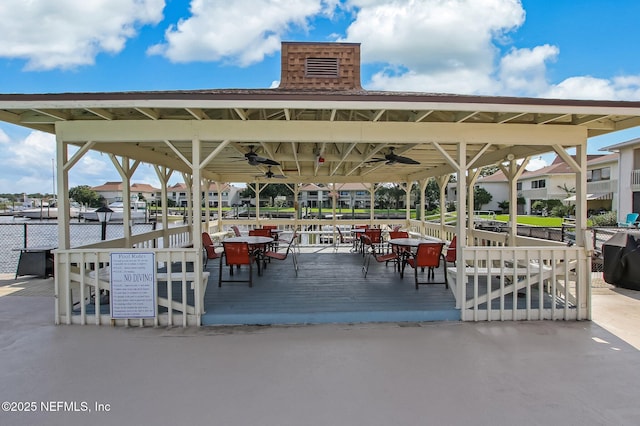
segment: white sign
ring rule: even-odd
[[[112,318],[154,318],[156,314],[156,304],[155,300],[156,282],[155,276],[156,272],[156,266],[154,253],[120,252],[111,254],[110,270],[111,278],[110,306]]]

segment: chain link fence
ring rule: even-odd
[[[50,223],[37,223],[0,223],[0,273],[15,273],[20,255],[19,249],[26,247],[58,247],[58,224],[54,222]],[[94,222],[70,223],[70,242],[72,248],[99,242],[101,238],[102,224]],[[106,225],[106,239],[122,238],[124,234],[124,228],[122,224],[115,223]],[[154,223],[141,223],[132,225],[132,234],[135,235],[149,232],[154,229]]]

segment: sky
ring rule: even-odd
[[[640,29],[637,24],[640,14],[640,0],[351,0],[55,0],[1,0],[0,5],[0,93],[39,93],[140,91],[231,88],[277,88],[280,71],[280,42],[285,41],[355,42],[361,44],[362,82],[364,89],[601,100],[640,100]],[[52,193],[55,136],[0,122],[0,148],[3,160],[0,169],[0,193]],[[69,184],[97,186],[105,182],[122,180],[106,156],[92,152],[71,170]],[[640,127],[588,140],[588,154],[599,154],[602,147],[640,137]],[[140,166],[131,182],[160,185],[152,167]],[[552,154],[531,160],[538,168],[554,159]],[[176,175],[170,184],[183,180]]]

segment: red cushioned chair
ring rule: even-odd
[[[298,264],[294,245],[296,244],[297,240],[297,232],[294,231],[294,233],[289,243],[285,252],[283,253],[279,253],[276,251],[266,251],[263,255],[265,258],[278,260],[283,261],[287,258],[290,253],[292,258],[296,276],[298,275]]]
[[[389,253],[385,254],[378,254],[376,251],[376,246],[371,241],[369,236],[366,234],[362,236],[363,243],[366,247],[370,247],[365,256],[363,263],[362,269],[366,278],[368,271],[371,258],[373,258],[380,263],[385,262],[386,265],[391,261],[397,264],[399,257],[397,252],[393,251]]]
[[[215,259],[219,258],[222,254],[215,251],[216,246],[214,244],[210,236],[207,232],[202,232],[202,239],[203,249],[206,253],[204,266],[206,267],[208,260]]]
[[[452,240],[447,249],[445,260],[448,262],[453,263],[454,267],[456,264],[456,258],[457,254],[456,252],[457,240],[457,236],[454,236]]]
[[[223,282],[248,282],[250,287],[252,287],[252,265],[255,260],[255,256],[249,249],[248,243],[244,242],[228,242],[222,241],[224,250],[220,257],[219,280],[219,286],[220,288]],[[230,275],[233,275],[233,265],[249,265],[249,280],[222,280],[222,263],[224,258],[227,267],[229,265]]]
[[[380,246],[382,243],[382,232],[380,228],[367,228],[364,233],[361,240],[362,245],[363,257],[368,248],[367,245],[374,246]],[[363,238],[366,236],[368,239]]]
[[[420,243],[414,256],[407,259],[405,263],[414,268],[415,274],[415,286],[417,290],[421,284],[445,284],[446,288],[448,288],[448,282],[446,270],[446,260],[442,252],[444,243]],[[431,279],[435,279],[434,269],[440,267],[440,261],[444,262],[444,274],[445,282],[440,282],[430,281]],[[424,268],[428,268],[427,276],[428,282],[418,282],[418,268],[421,268],[424,272]]]

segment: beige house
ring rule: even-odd
[[[204,199],[205,191],[209,201],[209,207],[217,207],[220,199],[221,207],[230,207],[240,203],[240,195],[241,189],[233,185],[226,183],[210,183],[207,192],[204,187],[202,193]],[[186,206],[188,202],[188,198],[189,190],[186,184],[182,183],[176,183],[168,188],[167,194],[168,198],[172,200],[178,207]],[[159,198],[160,194],[158,189],[157,197]]]
[[[625,222],[626,215],[630,213],[640,213],[640,138],[627,141],[617,144],[605,147],[601,150],[612,151],[618,153],[619,157],[618,173],[613,176],[618,176],[617,185],[618,198],[614,202],[614,206],[617,206],[618,218],[618,222]]]
[[[561,157],[557,156],[551,165],[532,171],[524,171],[518,180],[516,187],[518,192],[518,197],[524,199],[524,204],[518,204],[518,214],[541,214],[541,211],[534,211],[533,204],[539,200],[557,200],[570,203],[575,202],[576,174],[572,169]],[[618,154],[609,154],[607,155],[587,155],[587,207],[589,212],[593,213],[603,210],[611,211],[617,200]],[[509,187],[508,180],[503,171],[499,171],[491,175],[478,178],[476,186],[483,188],[493,196],[490,203],[483,206],[483,210],[500,211],[499,203],[508,199]],[[448,183],[447,202],[455,202],[457,183]]]
[[[107,204],[114,202],[123,202],[123,182],[106,182],[102,185],[92,187],[91,189],[106,199]],[[160,190],[159,188],[155,188],[149,184],[139,183],[132,183],[129,189],[129,195],[148,202],[156,200],[156,195]]]

